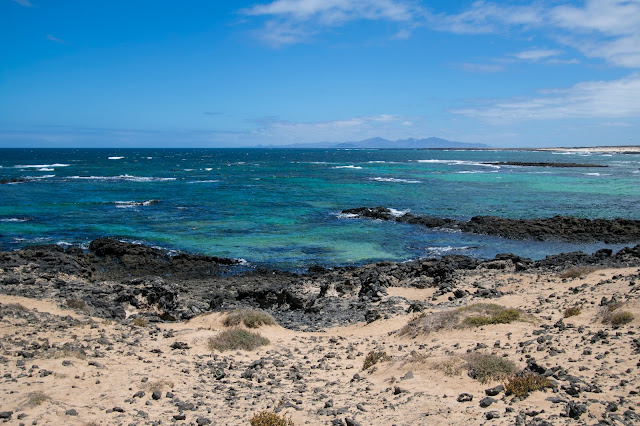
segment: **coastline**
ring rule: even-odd
[[[636,333],[640,324],[640,245],[613,253],[604,249],[592,255],[571,252],[534,262],[509,253],[486,261],[453,255],[404,263],[385,262],[357,267],[327,269],[314,267],[305,275],[264,270],[238,276],[224,274],[233,265],[224,259],[187,255],[158,269],[166,260],[157,249],[102,239],[89,254],[75,248],[43,246],[0,254],[0,331],[2,338],[3,401],[0,407],[3,419],[72,424],[127,422],[150,424],[159,421],[185,421],[200,424],[244,424],[259,411],[287,413],[296,424],[456,424],[489,420],[494,424],[511,424],[528,420],[553,422],[602,420],[629,424],[640,421],[640,380],[636,366],[640,345]],[[273,316],[278,324],[257,329],[271,343],[260,349],[219,352],[208,348],[208,340],[224,331],[226,314],[239,308],[261,308]],[[536,374],[549,378],[552,388],[517,398],[500,388],[507,378],[479,381],[466,366],[472,356],[493,355],[512,362],[519,374]],[[415,318],[450,318],[453,314],[495,305],[519,311],[520,319],[508,324],[487,324],[480,327],[449,325],[409,337],[399,332]],[[603,321],[602,314],[610,309],[633,313],[631,322],[615,325]],[[372,367],[362,369],[367,355],[385,352],[387,357]],[[564,317],[569,307],[580,307],[578,316]]]
[[[531,151],[545,151],[564,152],[587,153],[593,152],[594,153],[619,153],[640,154],[640,145],[638,146],[631,145],[627,146],[606,146],[584,147],[566,147],[538,148],[532,148]]]

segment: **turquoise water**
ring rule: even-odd
[[[99,150],[52,150],[2,149],[0,153],[0,179],[27,178],[28,182],[0,185],[0,249],[7,250],[38,243],[85,244],[99,236],[112,236],[166,248],[248,260],[249,264],[290,269],[304,268],[312,264],[343,265],[383,260],[399,261],[451,253],[490,258],[498,253],[512,252],[538,259],[548,254],[576,250],[594,251],[605,244],[582,245],[551,242],[510,241],[498,238],[434,230],[403,224],[348,218],[339,213],[346,208],[379,205],[419,214],[466,219],[476,215],[493,215],[514,218],[550,217],[558,214],[592,218],[640,218],[640,155],[580,154],[519,151],[395,150],[163,149]],[[555,168],[490,166],[479,163],[499,161],[602,163],[609,168]]]

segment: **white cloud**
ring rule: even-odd
[[[612,81],[596,81],[579,83],[569,88],[541,91],[540,96],[518,99],[488,101],[486,105],[459,109],[452,112],[472,117],[483,119],[495,124],[501,124],[534,120],[542,120],[572,118],[617,118],[640,117],[640,74],[633,74],[628,77]]]
[[[10,0],[22,6],[28,7],[32,7],[34,5],[29,1],[31,0]]]
[[[519,59],[531,61],[538,61],[542,59],[545,59],[562,54],[564,52],[557,50],[533,49],[534,50],[529,50],[521,52],[514,54],[515,57]]]
[[[507,6],[496,3],[482,1],[474,2],[469,9],[458,14],[437,14],[427,15],[427,20],[432,28],[443,31],[472,34],[505,32],[517,27],[547,31],[551,39],[570,46],[578,50],[588,57],[602,59],[613,65],[631,68],[640,67],[640,0],[587,0],[582,6],[566,5],[545,8],[542,2],[527,6]]]
[[[49,33],[46,37],[47,40],[55,42],[61,44],[67,44],[65,41],[50,34]]]
[[[258,34],[263,41],[275,47],[302,42],[310,38],[323,28],[339,26],[353,20],[386,20],[401,23],[408,23],[413,21],[416,16],[417,9],[404,0],[276,0],[267,4],[261,4],[241,10],[240,13],[250,16],[269,17]],[[395,38],[407,38],[410,34],[409,29],[401,29],[396,34]]]

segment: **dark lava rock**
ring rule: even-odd
[[[485,418],[488,420],[497,419],[495,418],[500,418],[500,414],[496,411],[491,411],[485,414]]]
[[[480,407],[485,408],[498,401],[495,399],[490,397],[486,397],[479,401],[479,403]]]
[[[162,395],[160,391],[158,390],[154,390],[152,394],[152,398],[153,400],[157,400],[161,399]]]
[[[1,411],[0,414],[0,419],[10,419],[13,414],[13,412],[11,411]]]
[[[393,220],[413,224],[418,224],[430,228],[439,227],[453,229],[458,229],[464,232],[497,236],[512,239],[555,240],[577,242],[588,242],[603,241],[609,243],[623,243],[640,241],[640,220],[622,219],[591,219],[563,216],[555,216],[551,218],[531,219],[512,219],[493,216],[476,216],[467,221],[418,216],[408,213],[399,217],[394,216],[390,209],[382,207],[369,208],[365,207],[343,210],[344,214],[354,214],[361,217],[389,221]]]
[[[78,416],[78,414],[77,410],[73,409],[70,409],[65,411],[65,414],[71,416]]]
[[[565,408],[565,415],[573,419],[578,419],[582,414],[586,413],[586,406],[583,404],[576,403],[572,401],[570,401]]]
[[[495,396],[497,395],[505,389],[503,385],[497,385],[497,386],[485,390],[485,394],[489,396]]]
[[[457,397],[457,401],[460,402],[469,402],[473,400],[473,395],[472,395],[468,393],[462,393]]]
[[[346,426],[360,426],[362,425],[358,422],[352,419],[347,417],[345,420]]]

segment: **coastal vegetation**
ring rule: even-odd
[[[222,331],[222,332],[208,340],[208,347],[211,351],[216,350],[221,352],[231,350],[244,350],[249,351],[254,350],[261,346],[267,345],[271,342],[266,338],[257,333],[242,329],[236,328]]]
[[[259,309],[239,309],[229,313],[222,323],[227,327],[237,326],[242,323],[248,328],[258,328],[263,325],[276,325],[276,322],[272,316],[265,312]]]

